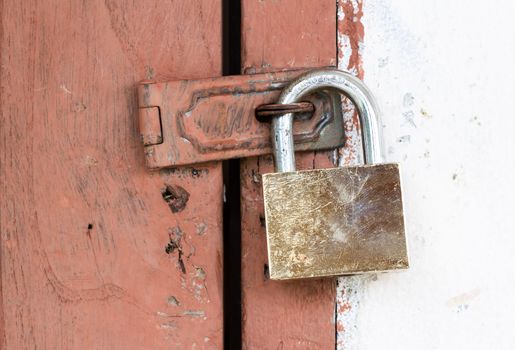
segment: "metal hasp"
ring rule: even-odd
[[[272,123],[275,165],[278,173],[263,174],[263,189],[267,235],[270,278],[279,280],[343,275],[405,268],[409,266],[405,231],[399,164],[379,164],[382,160],[380,128],[378,109],[370,92],[360,80],[347,73],[336,70],[321,70],[306,73],[283,90],[278,102],[286,104],[297,102],[304,96],[322,89],[331,89],[350,98],[358,109],[361,128],[366,165],[326,169],[295,171],[295,164],[292,135],[292,114],[276,118]]]
[[[202,163],[210,161],[270,154],[272,150],[269,124],[260,122],[256,118],[256,107],[276,101],[282,89],[298,76],[306,72],[306,69],[272,73],[223,77],[193,80],[179,80],[160,83],[143,81],[138,88],[140,136],[145,149],[145,156],[148,167],[153,169],[192,164]],[[296,150],[301,151],[331,149],[341,146],[344,141],[341,101],[339,94],[318,91],[305,97],[304,101],[313,106],[314,112],[297,119],[292,130]]]

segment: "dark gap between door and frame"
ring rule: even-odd
[[[224,350],[239,350],[242,346],[242,332],[241,277],[241,235],[240,162],[239,158],[223,162],[224,203],[223,212],[223,299]],[[223,75],[239,75],[241,70],[241,0],[222,0],[222,53]]]

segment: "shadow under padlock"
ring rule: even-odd
[[[272,119],[272,136],[276,173],[263,174],[263,189],[270,279],[281,280],[335,276],[409,268],[405,229],[399,165],[395,163],[382,164],[381,140],[378,109],[370,92],[360,80],[345,72],[325,69],[312,71],[300,77],[283,90],[278,103],[283,104],[295,103],[308,94],[323,90],[334,90],[350,98],[358,110],[362,131],[365,165],[296,171],[292,132],[292,113]]]

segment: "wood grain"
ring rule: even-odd
[[[272,157],[244,159],[241,164],[242,198],[242,271],[243,349],[332,349],[335,345],[335,285],[333,280],[319,280],[284,282],[271,281],[268,277],[263,201],[260,174],[273,172]],[[334,1],[287,0],[273,1],[243,0],[242,25],[242,70],[247,73],[332,65],[336,65],[336,5]],[[303,169],[329,167],[333,166],[333,152],[322,152],[318,154],[306,153],[297,156],[297,169]]]
[[[219,0],[176,2],[165,1],[139,2],[127,1],[22,1],[6,0],[1,2],[1,89],[0,172],[1,176],[0,223],[1,237],[2,349],[178,349],[193,348],[220,349],[222,340],[221,220],[222,194],[221,165],[214,162],[201,167],[151,173],[147,171],[137,129],[136,83],[142,79],[196,78],[219,75],[221,70],[221,4]],[[168,186],[189,193],[181,210],[171,211]]]

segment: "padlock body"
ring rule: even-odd
[[[405,230],[399,164],[378,164],[347,167],[267,174],[263,174],[263,189],[267,236],[270,278],[275,280],[322,277],[402,269],[409,267]]]

